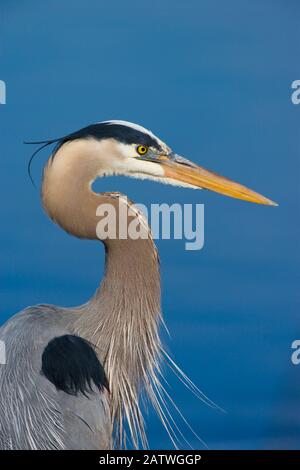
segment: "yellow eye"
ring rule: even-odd
[[[138,154],[141,155],[145,155],[148,151],[148,147],[143,145],[138,145],[136,149]]]

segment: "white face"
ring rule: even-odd
[[[149,130],[139,125],[130,122],[117,120],[104,121],[105,124],[113,124],[122,125],[129,127],[142,133],[154,140],[160,149],[157,149],[155,145],[150,147],[137,143],[127,144],[112,138],[104,139],[100,141],[94,140],[95,147],[98,147],[97,152],[102,164],[99,172],[99,176],[108,175],[122,175],[140,179],[147,179],[166,184],[196,189],[197,186],[167,176],[163,165],[161,164],[172,154],[172,150],[161,140]]]
[[[152,161],[143,160],[143,156],[140,155],[138,151],[139,146],[135,144],[127,144],[116,142],[117,147],[121,158],[118,165],[123,174],[128,176],[140,178],[155,177],[160,177],[164,176],[164,172],[160,164]],[[145,155],[146,158],[148,152],[155,155],[155,150],[150,148]]]
[[[107,175],[112,174],[128,176],[140,178],[155,177],[164,177],[164,172],[160,164],[152,161],[143,160],[143,157],[138,152],[138,145],[134,144],[126,144],[112,139],[108,139],[100,142],[94,141],[95,149],[101,161],[99,176],[103,175],[103,173]],[[148,151],[152,154],[152,149]]]
[[[99,176],[104,173],[107,174],[117,174],[144,179],[155,179],[159,180],[164,177],[164,171],[160,163],[154,162],[162,155],[167,155],[171,153],[171,149],[162,141],[149,130],[139,125],[126,121],[118,120],[102,121],[101,123],[106,124],[119,125],[129,127],[144,134],[154,140],[160,148],[160,150],[153,146],[149,147],[138,143],[127,144],[114,139],[104,139],[99,142],[94,141],[98,148],[104,168],[100,172]],[[105,159],[104,155],[108,156]]]
[[[199,187],[189,183],[172,178],[167,176],[163,165],[159,162],[161,158],[165,158],[172,151],[166,146],[168,150],[167,155],[150,146],[144,157],[138,153],[138,144],[127,144],[119,142],[113,139],[105,139],[100,142],[94,141],[95,149],[98,156],[101,156],[101,164],[98,176],[121,175],[144,180],[146,179],[170,185],[194,189],[199,189]],[[152,162],[146,159],[148,155],[151,156]],[[157,162],[154,161],[156,158]]]

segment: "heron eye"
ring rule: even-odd
[[[139,145],[136,149],[138,154],[140,155],[144,155],[148,152],[148,148],[147,146]]]

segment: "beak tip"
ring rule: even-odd
[[[273,206],[277,206],[276,207],[280,205],[276,202],[268,199],[267,201],[267,205]]]

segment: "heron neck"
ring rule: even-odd
[[[139,407],[138,393],[143,384],[149,389],[151,380],[155,381],[161,349],[159,335],[160,309],[160,284],[159,261],[155,246],[148,229],[148,238],[133,240],[129,237],[122,239],[118,238],[101,240],[105,246],[105,275],[99,287],[92,298],[85,304],[77,309],[71,327],[74,331],[94,344],[103,363],[109,380],[111,396],[111,410],[113,421],[122,430],[122,422],[124,415],[132,430],[133,441],[137,444],[139,434],[143,434],[143,421]],[[96,194],[91,189],[91,183],[100,172],[96,166],[83,164],[77,153],[72,152],[72,161],[69,160],[69,152],[56,156],[48,165],[45,170],[42,194],[44,207],[52,219],[68,232],[78,237],[99,240],[96,229],[99,219],[96,214],[99,205],[109,203],[114,207],[118,218],[120,207],[121,195],[108,193]],[[145,226],[146,222],[143,218],[140,222]],[[124,431],[120,431],[121,439]]]
[[[144,429],[142,413],[140,409],[139,398],[140,393],[143,389],[151,400],[154,400],[158,374],[160,369],[161,351],[161,344],[159,334],[159,328],[161,320],[160,305],[160,281],[158,257],[153,243],[149,240],[121,240],[112,244],[105,242],[106,251],[105,274],[101,283],[95,294],[90,301],[79,309],[80,313],[72,327],[74,332],[90,341],[95,346],[108,378],[110,393],[110,405],[112,421],[117,439],[116,447],[126,447],[125,421],[130,429],[131,441],[135,447],[147,447],[147,441]]]
[[[99,169],[99,159],[93,156],[93,144],[79,142],[65,143],[54,158],[50,159],[45,169],[42,190],[42,199],[44,207],[50,218],[67,232],[79,238],[91,239],[103,242],[105,246],[106,258],[104,280],[91,301],[92,306],[105,296],[107,306],[110,295],[110,310],[114,311],[112,303],[117,303],[120,296],[124,301],[124,305],[141,310],[134,303],[137,299],[145,301],[143,308],[148,305],[155,308],[159,307],[160,295],[159,263],[157,253],[147,221],[141,212],[132,209],[135,205],[124,196],[119,193],[96,193],[92,191],[91,184],[99,176],[106,173],[105,167]],[[143,238],[132,239],[129,226],[133,221],[142,228]],[[105,224],[98,225],[107,214],[107,208],[112,210],[112,218],[107,218],[113,230],[108,234],[104,230]]]
[[[158,257],[154,245],[148,240],[137,240],[133,243],[126,240],[122,240],[112,245],[106,242],[105,267],[104,277],[94,295],[87,304],[81,307],[82,314],[78,318],[76,322],[76,329],[98,347],[102,358],[111,361],[115,353],[118,352],[118,361],[122,362],[122,367],[137,362],[137,358],[133,358],[133,352],[138,350],[141,359],[150,345],[148,335],[158,340],[158,334],[157,330],[160,317],[160,279]],[[108,367],[112,382],[114,379],[112,369]],[[128,370],[128,375],[132,372]]]

